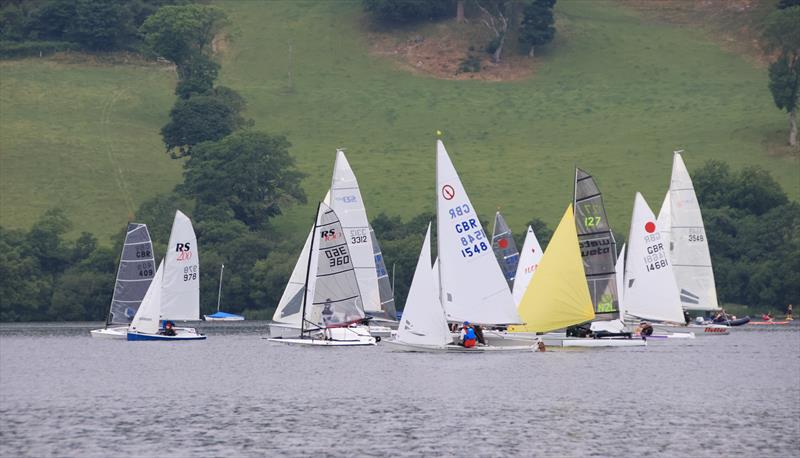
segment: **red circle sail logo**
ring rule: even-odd
[[[652,233],[654,232],[656,228],[655,224],[651,221],[650,221],[645,224],[645,229],[647,233]]]
[[[500,239],[498,242],[498,244],[501,249],[505,249],[507,248],[509,244],[507,240],[505,239]]]
[[[442,195],[446,200],[450,200],[454,198],[455,194],[455,191],[453,187],[449,185],[444,185],[442,188]]]

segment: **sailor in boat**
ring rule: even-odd
[[[475,333],[477,341],[477,343],[484,345],[486,344],[482,330],[482,326],[476,324],[472,327]]]
[[[786,312],[786,318],[784,318],[788,321],[792,321],[794,319],[793,316],[793,306],[792,304],[788,304]]]
[[[164,328],[163,335],[168,336],[175,336],[176,332],[174,328],[174,325],[172,321],[166,321],[164,325],[165,326]]]
[[[544,352],[546,351],[546,347],[544,341],[540,338],[538,338],[537,341],[537,351],[540,352]]]
[[[645,321],[641,321],[636,331],[640,335],[643,340],[652,335],[655,329],[649,323]]]
[[[769,313],[763,314],[762,315],[762,320],[770,322],[773,320],[771,313],[767,312]]]
[[[472,348],[476,346],[477,341],[477,337],[473,328],[468,321],[464,321],[461,333],[461,344],[466,348]]]
[[[688,311],[689,310],[684,310],[683,313],[686,326],[687,324],[688,326],[691,322],[691,317]]]

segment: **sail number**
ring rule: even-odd
[[[599,216],[591,217],[593,216],[587,216],[589,217],[585,217],[584,226],[587,228],[595,227],[599,226],[601,221],[601,217]]]
[[[184,267],[183,281],[190,281],[195,280],[197,279],[199,267],[195,265],[196,266],[188,266]]]
[[[668,267],[668,262],[666,256],[664,247],[660,240],[661,240],[660,233],[657,232],[652,234],[644,236],[645,242],[649,244],[646,247],[647,254],[644,258],[646,271],[649,272],[662,269]]]
[[[143,251],[137,250],[136,253],[136,258],[148,258],[152,257],[151,251],[149,250],[141,250]]]
[[[349,231],[350,235],[350,244],[359,244],[367,242],[367,238],[366,229],[362,228],[363,229],[355,229]]]
[[[704,238],[703,234],[689,234],[688,239],[689,242],[703,242]]]
[[[149,268],[147,267],[140,268],[138,271],[138,275],[141,277],[151,277],[155,274],[151,266]]]
[[[350,260],[347,250],[343,247],[336,247],[332,249],[324,250],[325,255],[329,262],[329,267],[339,266],[349,264]]]

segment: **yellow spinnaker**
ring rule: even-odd
[[[525,325],[509,327],[509,332],[546,332],[589,321],[595,317],[594,311],[588,288],[582,261],[572,207],[570,203],[543,255],[539,265],[518,307],[518,313]]]

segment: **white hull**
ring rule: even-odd
[[[291,345],[314,346],[373,346],[377,343],[374,338],[354,340],[340,340],[317,338],[303,338],[297,337],[293,338],[276,337],[266,339],[271,342],[276,342]]]
[[[692,324],[685,326],[662,324],[652,324],[655,334],[691,333],[694,333],[696,337],[709,336],[728,335],[730,332],[730,327],[723,325],[716,324],[704,325],[696,325]]]
[[[588,338],[566,337],[566,333],[550,333],[539,335],[532,333],[510,333],[498,331],[485,331],[484,334],[487,342],[491,345],[518,345],[522,342],[534,342],[541,339],[546,346],[567,347],[635,347],[646,346],[646,342],[637,337],[629,339],[625,338],[604,338],[600,339]]]
[[[128,326],[121,326],[117,327],[98,329],[90,331],[90,335],[95,338],[116,339],[124,340],[127,338],[127,334]]]
[[[654,332],[654,334],[647,337],[647,340],[653,340],[657,341],[662,340],[685,339],[695,339],[696,335],[692,332],[680,332],[662,333]],[[635,334],[634,337],[636,338],[640,338],[640,334]]]
[[[370,335],[374,337],[387,338],[391,337],[396,334],[397,331],[387,326],[383,326],[369,325],[368,328]]]
[[[395,347],[399,350],[409,352],[424,352],[447,353],[471,353],[494,352],[531,352],[535,351],[535,346],[531,345],[503,346],[479,345],[475,347],[468,348],[455,344],[450,344],[442,346],[414,344],[407,343],[389,339],[386,343]]]
[[[369,327],[361,325],[353,325],[348,327],[334,328],[330,328],[309,333],[302,337],[299,336],[300,332],[299,327],[277,323],[270,323],[269,328],[270,336],[266,340],[288,344],[322,346],[344,346],[375,345],[382,339],[371,335]]]

